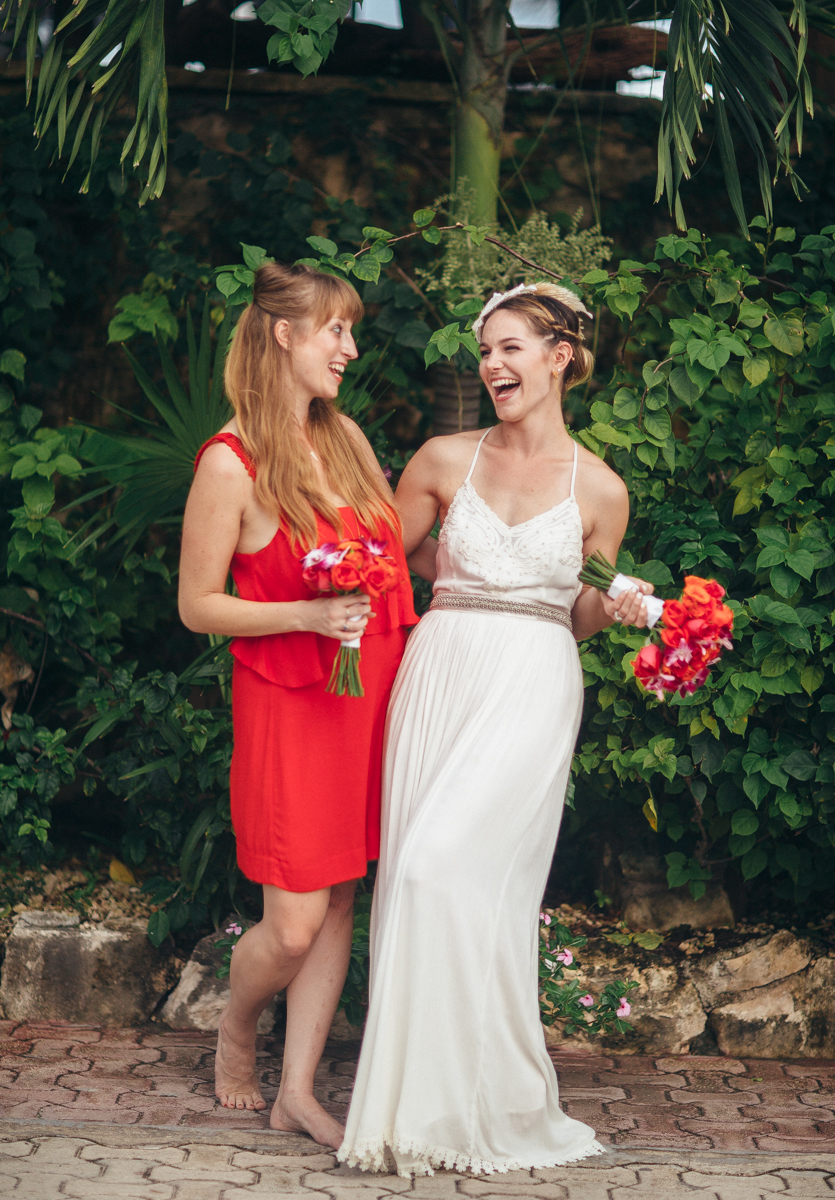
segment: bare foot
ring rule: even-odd
[[[235,1109],[262,1110],[267,1106],[263,1098],[254,1072],[255,1060],[254,1038],[251,1046],[235,1040],[224,1026],[225,1011],[219,1020],[217,1046],[215,1062],[215,1093],[222,1106]]]
[[[324,1110],[311,1094],[289,1095],[278,1096],[269,1119],[271,1128],[282,1131],[307,1133],[318,1143],[336,1150],[341,1146],[345,1131],[344,1126]]]

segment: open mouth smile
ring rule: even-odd
[[[345,368],[344,364],[333,362],[328,364],[328,369],[336,379],[341,381]]]
[[[491,381],[491,386],[495,396],[496,400],[505,401],[511,398],[516,392],[520,385],[520,380],[509,377],[501,377]]]

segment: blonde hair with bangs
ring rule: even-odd
[[[534,291],[525,292],[511,297],[496,306],[490,316],[501,310],[512,311],[523,317],[533,332],[545,340],[553,343],[566,342],[572,346],[572,357],[563,374],[563,394],[570,389],[586,382],[592,375],[595,363],[594,357],[584,344],[579,314],[560,299],[558,294],[565,290],[547,282],[537,282]]]
[[[283,318],[291,324],[291,339],[306,328],[316,332],[334,315],[356,324],[365,313],[358,293],[347,281],[301,265],[264,264],[255,274],[253,303],[246,308],[237,325],[225,367],[225,389],[236,414],[241,441],[256,467],[255,489],[258,502],[285,525],[293,543],[313,547],[318,539],[316,512],[342,535],[340,511],[322,492],[308,451],[301,438],[292,402],[291,351],[279,345],[274,333],[276,322]],[[333,490],[345,498],[366,528],[380,536],[385,526],[399,530],[399,523],[380,478],[362,456],[332,401],[316,397],[309,405],[307,436],[325,471]]]

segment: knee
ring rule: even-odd
[[[308,954],[319,933],[320,925],[304,919],[291,918],[272,925],[269,930],[273,957],[283,960],[301,960]]]
[[[436,845],[411,846],[410,852],[403,863],[401,876],[403,885],[407,892],[414,892],[425,897],[437,893],[445,893],[456,876],[454,865],[448,862],[443,848]]]

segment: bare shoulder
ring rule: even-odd
[[[196,474],[196,479],[211,479],[213,483],[235,485],[251,480],[247,469],[239,456],[225,442],[213,442],[201,455]]]
[[[337,411],[336,415],[342,427],[354,440],[365,441],[365,436],[357,423],[345,414]]]
[[[600,500],[608,504],[628,504],[628,490],[622,478],[594,453],[576,442],[578,451],[577,488],[588,495],[593,495]]]
[[[485,431],[478,430],[434,437],[423,444],[413,457],[411,461],[427,469],[443,469],[454,470],[464,464],[468,466]]]
[[[365,434],[356,422],[342,413],[338,413],[339,420],[356,451],[370,465],[378,466],[376,455],[372,446]]]

